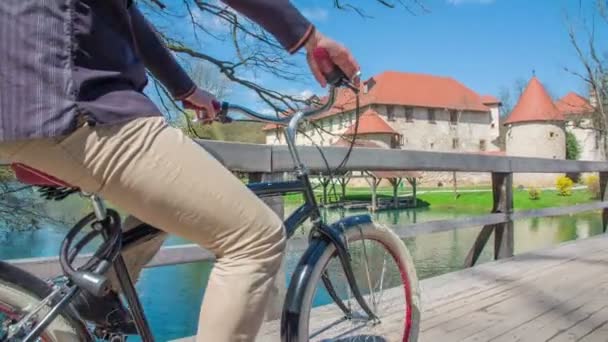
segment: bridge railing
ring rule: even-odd
[[[355,148],[343,170],[348,171],[446,171],[491,173],[493,200],[492,210],[485,215],[401,225],[393,228],[402,238],[477,226],[483,226],[468,254],[464,263],[467,268],[474,265],[484,247],[494,232],[495,260],[512,256],[514,248],[514,219],[563,215],[601,209],[604,232],[608,222],[608,200],[607,196],[608,172],[608,162],[574,161],[535,158],[494,156],[471,154],[361,148]],[[599,172],[600,200],[586,204],[521,211],[514,211],[513,200],[513,173],[580,173],[585,172]],[[230,170],[250,174],[250,180],[271,180],[282,174],[293,170],[294,166],[287,147],[210,141],[200,141],[201,145]],[[209,260],[213,260],[213,254],[194,245],[164,247],[146,267],[178,264]],[[299,147],[301,158],[311,172],[325,172],[328,166],[333,169],[343,160],[348,148],[336,147],[323,147],[325,160],[315,147]],[[61,273],[57,258],[30,258],[10,261],[15,264],[41,277],[47,277]],[[283,210],[281,198],[268,198],[267,202],[281,215]],[[292,243],[305,245],[305,240]]]

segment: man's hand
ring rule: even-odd
[[[327,85],[327,81],[313,55],[314,48],[323,48],[327,51],[332,62],[337,65],[352,82],[357,85],[359,84],[358,74],[359,66],[350,52],[350,51],[340,44],[326,37],[317,31],[315,30],[311,35],[305,44],[305,48],[307,52],[307,61],[312,72],[317,81],[324,87]]]
[[[204,124],[211,123],[215,120],[218,113],[220,109],[220,104],[215,97],[215,96],[208,92],[199,88],[197,88],[192,94],[182,100],[184,108],[189,109],[195,110],[196,116],[198,120]]]

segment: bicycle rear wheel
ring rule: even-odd
[[[43,298],[50,294],[51,290],[49,286],[42,280],[30,274],[8,264],[0,261],[0,341],[5,341],[9,327],[23,317],[33,308],[42,301]],[[86,334],[84,325],[76,318],[72,317],[64,312],[53,321],[45,330],[39,340],[45,342],[76,342],[91,341],[90,336]],[[41,310],[32,323],[37,323],[49,310],[48,306]]]
[[[417,340],[419,325],[419,288],[414,266],[408,251],[402,240],[389,229],[372,224],[360,224],[346,230],[345,234],[348,240],[348,248],[357,283],[369,306],[378,317],[379,321],[372,320],[360,307],[352,295],[334,245],[329,245],[314,266],[309,284],[305,289],[299,319],[299,341],[396,341],[413,342]],[[342,304],[353,312],[353,318],[347,318],[339,307],[331,298],[322,280],[323,273],[328,276],[336,294],[340,297]]]

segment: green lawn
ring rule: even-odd
[[[477,193],[461,193],[457,199],[453,193],[432,193],[420,194],[420,198],[430,203],[432,208],[461,209],[488,211],[492,208],[492,192],[479,192]],[[557,191],[547,190],[541,192],[540,199],[534,200],[529,199],[528,191],[514,190],[514,206],[515,210],[521,210],[563,206],[585,203],[593,201],[590,194],[585,190],[574,190],[571,196],[562,196],[558,195]]]
[[[460,209],[470,211],[489,212],[492,207],[492,193],[488,187],[483,188],[477,187],[474,189],[486,189],[489,191],[481,192],[462,192],[457,198],[449,189],[443,188],[424,189],[419,191],[432,191],[417,195],[424,202],[429,202],[431,208],[444,209]],[[514,206],[515,210],[521,210],[574,205],[593,201],[592,197],[587,190],[573,190],[571,196],[559,196],[556,190],[546,190],[542,191],[538,200],[530,200],[527,190],[518,190],[514,189]],[[369,201],[371,198],[370,190],[365,188],[347,188],[347,199],[355,201]],[[392,189],[388,188],[383,188],[378,191],[378,197],[392,198]],[[301,195],[290,195],[286,197],[286,203],[301,203]],[[318,198],[321,197],[320,188],[316,193]],[[411,191],[406,191],[406,193],[411,193]]]

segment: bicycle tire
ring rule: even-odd
[[[359,241],[373,241],[380,244],[394,260],[398,267],[405,297],[405,310],[402,337],[396,338],[391,335],[389,340],[382,336],[372,336],[368,335],[356,337],[351,337],[351,341],[396,341],[413,342],[417,341],[418,335],[420,315],[420,292],[417,277],[412,259],[403,241],[390,229],[371,223],[350,226],[345,232],[349,244]],[[319,286],[323,286],[321,276],[332,259],[339,259],[335,254],[336,247],[329,243],[311,270],[311,277],[306,286],[300,304],[300,314],[298,318],[298,342],[311,341],[350,341],[343,337],[343,334],[339,334],[340,338],[333,338],[325,336],[310,339],[309,328],[310,315],[313,304],[314,296]],[[380,337],[375,339],[369,337]]]
[[[28,308],[32,308],[52,292],[49,285],[39,278],[7,263],[0,261],[0,327],[3,322],[1,320],[12,318],[13,314],[18,317],[24,314]],[[91,337],[83,323],[71,313],[65,310],[62,314],[55,318],[51,324],[46,328],[40,339],[45,342],[79,342],[84,341],[88,342],[92,341]],[[41,310],[48,313],[48,309]]]

